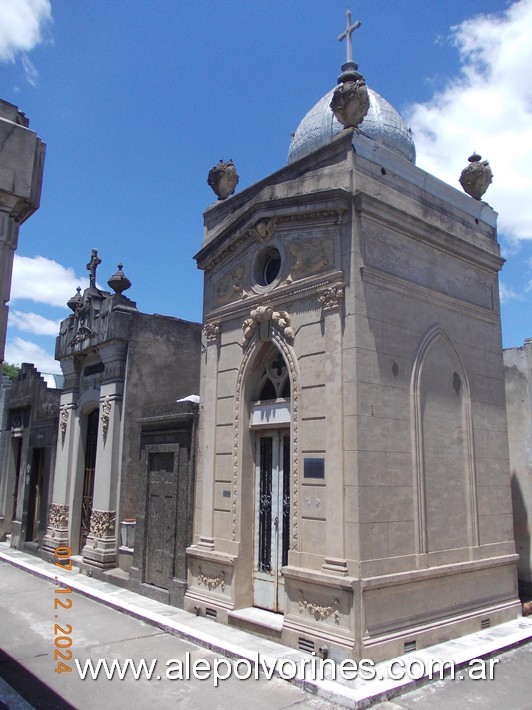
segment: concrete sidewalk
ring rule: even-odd
[[[11,549],[6,543],[0,543],[0,560],[55,584],[66,586],[82,595],[220,655],[233,659],[247,659],[252,665],[259,656],[268,666],[279,668],[280,661],[291,660],[301,669],[304,659],[308,663],[309,655],[299,651],[251,634],[237,628],[220,624],[216,622],[152,600],[132,592],[80,574],[76,571],[65,571],[36,557]],[[366,708],[410,691],[428,682],[428,678],[394,680],[390,675],[390,661],[375,665],[376,677],[370,680],[333,679],[330,669],[323,679],[310,678],[308,664],[305,672],[300,672],[289,682],[330,703],[351,708]],[[519,646],[532,639],[532,617],[527,617],[394,659],[396,669],[404,662],[407,668],[414,658],[424,663],[427,669],[435,658],[451,661],[457,669],[466,669],[472,659],[489,658]]]

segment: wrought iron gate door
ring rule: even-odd
[[[81,552],[86,542],[90,529],[90,520],[92,512],[96,458],[98,431],[99,410],[95,409],[88,414],[87,423],[87,428],[85,452],[85,464],[81,508],[80,541],[79,552]]]
[[[281,430],[257,435],[256,452],[255,536],[254,553],[254,606],[277,612],[282,611],[282,593],[284,586],[281,569],[288,561],[290,508],[290,437]]]

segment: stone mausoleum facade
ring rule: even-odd
[[[532,599],[532,560],[531,537],[532,502],[532,339],[528,338],[521,347],[511,348],[504,350],[504,358],[510,458],[514,519],[514,529],[517,551],[519,555],[518,576],[522,595],[528,599]]]
[[[188,550],[186,609],[275,638],[293,647],[343,657],[383,659],[515,618],[520,612],[517,591],[497,274],[503,263],[497,241],[496,215],[489,205],[447,185],[415,166],[415,150],[411,133],[392,106],[370,88],[370,110],[359,128],[341,128],[329,109],[332,90],[305,117],[294,135],[286,167],[206,210],[203,246],[195,259],[204,273],[204,335],[194,541]]]
[[[183,557],[188,538],[181,533],[182,520],[165,514],[165,505],[183,512],[192,506],[187,500],[193,493],[193,440],[197,403],[185,399],[198,392],[201,325],[176,318],[142,313],[123,291],[131,285],[121,268],[108,282],[115,293],[100,290],[96,284],[96,269],[101,260],[94,249],[89,263],[90,285],[81,295],[80,290],[67,302],[73,313],[61,322],[55,351],[65,378],[60,404],[58,440],[52,500],[43,550],[51,558],[57,546],[69,546],[83,571],[127,586],[133,561],[136,588],[145,593],[161,591],[166,599],[177,599],[182,592],[171,592],[176,575],[174,561]],[[184,562],[182,566],[180,590],[184,584]],[[176,547],[173,557],[168,551],[170,544]]]

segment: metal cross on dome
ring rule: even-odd
[[[361,26],[361,22],[358,20],[351,24],[351,13],[349,8],[346,13],[346,27],[345,31],[338,36],[339,41],[347,40],[347,62],[353,62],[352,51],[352,39],[351,34]]]

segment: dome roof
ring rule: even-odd
[[[368,87],[370,106],[368,113],[358,128],[366,135],[415,164],[415,147],[411,131],[395,109],[375,91]],[[289,148],[288,164],[308,155],[315,150],[325,145],[338,133],[343,130],[342,125],[336,120],[329,106],[334,91],[334,87],[308,112],[299,125],[294,135]]]

